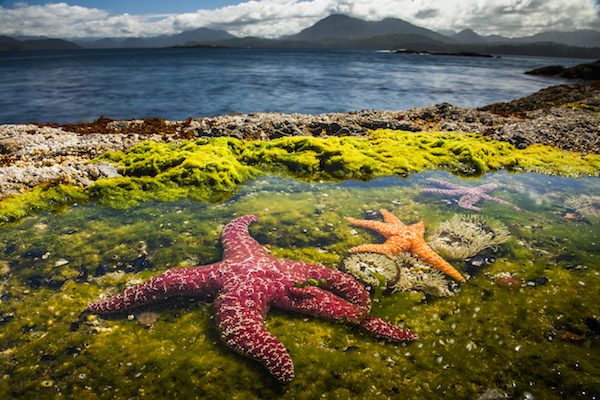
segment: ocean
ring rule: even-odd
[[[442,56],[425,56],[363,50],[251,49],[189,49],[137,49],[13,52],[0,53],[0,123],[49,122],[60,123],[90,121],[102,116],[118,119],[135,119],[158,117],[175,120],[224,114],[264,112],[306,113],[347,112],[365,109],[398,110],[446,102],[460,106],[475,107],[499,101],[506,101],[532,93],[541,88],[564,82],[556,79],[523,75],[524,71],[541,66],[557,64],[568,66],[577,64],[585,60],[506,56],[499,58],[485,58]]]

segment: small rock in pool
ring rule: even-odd
[[[69,261],[61,258],[55,262],[55,267],[58,267],[63,266],[70,263],[69,262]]]
[[[585,218],[579,214],[577,213],[567,213],[565,214],[564,214],[563,218],[574,222],[581,222],[585,220]]]
[[[595,334],[600,335],[600,322],[596,319],[591,317],[587,317],[585,321],[586,326],[595,333]]]
[[[570,331],[566,331],[560,335],[560,339],[564,341],[571,342],[582,342],[585,338],[585,336],[581,335],[575,333]]]
[[[550,280],[546,277],[542,276],[543,277],[539,277],[526,281],[526,284],[529,286],[534,286],[532,287],[541,286],[547,284],[549,281]]]
[[[521,280],[517,278],[509,277],[501,277],[496,281],[496,285],[500,287],[511,288],[521,288],[523,284]]]

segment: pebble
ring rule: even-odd
[[[55,267],[58,267],[63,266],[69,264],[69,261],[65,259],[60,259],[55,262]]]

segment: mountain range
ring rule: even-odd
[[[20,40],[6,36],[0,36],[0,51],[15,51],[38,50],[54,50],[77,49],[82,47],[72,42],[60,39],[51,39],[47,38],[43,39],[36,39]]]
[[[510,38],[497,35],[482,36],[470,29],[465,29],[449,37],[460,43],[466,44],[499,43],[532,43],[549,42],[578,47],[596,47],[600,46],[600,31],[592,30],[579,30],[571,32],[550,31],[538,33],[534,35],[524,37]]]
[[[166,35],[144,38],[107,38],[90,42],[79,42],[83,47],[92,48],[153,48],[178,46],[201,43],[211,43],[219,41],[224,41],[236,38],[235,36],[223,30],[218,30],[201,27],[196,29],[173,35]]]
[[[344,48],[389,49],[408,48],[418,50],[464,52],[482,52],[498,54],[512,54],[596,58],[600,57],[600,31],[590,30],[579,30],[572,32],[542,32],[528,37],[509,38],[497,35],[483,36],[468,28],[459,32],[446,32],[442,33],[418,26],[397,18],[387,18],[380,21],[369,21],[338,14],[334,14],[295,34],[273,39],[250,37],[239,38],[223,30],[200,28],[176,34],[151,37],[90,39],[80,39],[73,42],[57,39],[20,40],[0,36],[0,50],[72,49],[81,48],[142,48],[183,46],[262,47],[305,48]]]

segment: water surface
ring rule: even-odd
[[[37,122],[73,122],[95,119],[102,115],[118,119],[132,119],[158,116],[173,120],[233,113],[267,112],[306,113],[346,112],[364,109],[398,110],[445,102],[456,105],[473,107],[520,97],[561,81],[524,75],[523,71],[546,65],[575,65],[583,60],[504,56],[500,58],[448,57],[391,54],[387,52],[340,50],[248,49],[123,49],[119,50],[100,50],[0,53],[0,123]]]

